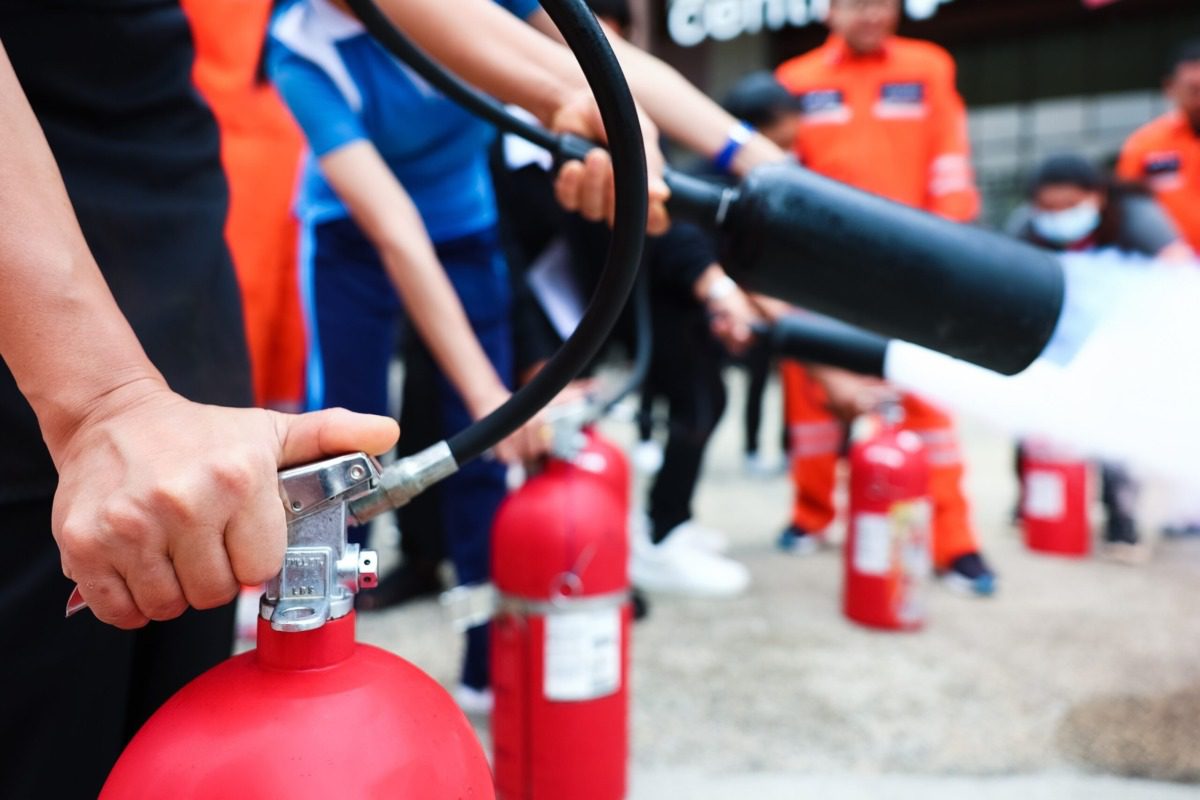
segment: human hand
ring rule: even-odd
[[[755,337],[754,328],[762,323],[763,318],[746,293],[728,276],[720,264],[710,264],[697,278],[692,287],[695,295],[705,306],[709,316],[710,330],[733,355],[741,355],[753,342]]]
[[[796,312],[796,307],[785,301],[765,295],[756,293],[748,296],[761,316],[769,322],[773,323],[788,315]]]
[[[754,329],[764,321],[745,293],[739,287],[726,296],[708,303],[708,309],[710,316],[710,329],[732,355],[742,355],[753,343],[756,337]]]
[[[518,464],[536,460],[547,453],[552,440],[552,432],[544,417],[544,412],[539,412],[514,432],[493,447],[492,452],[495,458],[507,464]],[[467,401],[468,409],[475,420],[482,419],[504,403],[511,397],[511,392],[498,382],[492,388],[478,392]]]
[[[615,200],[611,156],[605,151],[596,147],[582,162],[573,160],[561,165],[555,183],[556,196],[560,204],[569,211],[577,211],[587,219],[594,221],[605,220],[612,224],[615,211]],[[670,193],[663,178],[665,160],[659,147],[657,127],[639,109],[639,116],[646,153],[649,203],[646,231],[653,236],[665,232],[671,223],[665,205]],[[561,106],[551,119],[551,129],[559,133],[571,133],[589,140],[603,143],[607,141],[598,108],[590,92],[583,91],[574,95]]]
[[[60,479],[53,507],[52,528],[61,553],[63,570],[98,619],[127,629],[178,616],[188,607],[211,609],[233,600],[241,585],[261,584],[279,572],[286,546],[286,524],[276,476],[280,468],[349,452],[383,453],[395,443],[399,432],[394,420],[335,409],[302,415],[287,415],[259,409],[232,409],[191,403],[152,379],[122,386],[97,401],[70,435],[51,446]]]
[[[827,406],[829,411],[844,421],[850,421],[862,414],[874,410],[883,402],[896,396],[896,391],[882,379],[865,376],[833,367],[811,365],[806,368],[809,375],[823,387],[827,396]]]

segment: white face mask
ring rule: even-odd
[[[1099,206],[1094,200],[1085,200],[1074,207],[1056,212],[1034,211],[1031,222],[1034,230],[1045,242],[1060,246],[1065,246],[1081,241],[1094,232],[1099,226],[1101,218]]]

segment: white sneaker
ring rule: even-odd
[[[668,535],[668,539],[677,540],[694,549],[711,554],[722,555],[728,552],[730,544],[728,537],[725,533],[719,530],[700,525],[689,520],[673,528]]]
[[[491,688],[477,689],[460,683],[453,692],[453,696],[456,702],[465,714],[474,717],[485,717],[491,714],[494,704],[494,696]]]
[[[745,566],[731,559],[695,548],[672,534],[659,545],[648,544],[639,545],[636,539],[631,550],[630,578],[634,586],[649,592],[708,597],[733,597],[745,591],[750,584],[750,574]]]
[[[761,478],[775,477],[786,471],[786,461],[779,459],[771,460],[759,453],[745,455],[744,464],[744,470],[747,476]]]
[[[640,441],[634,448],[631,455],[632,463],[638,472],[647,475],[654,475],[661,469],[664,456],[663,447],[656,440]]]

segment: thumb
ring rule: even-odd
[[[354,413],[340,407],[301,415],[275,414],[275,425],[279,443],[278,464],[282,467],[314,461],[326,457],[361,451],[374,456],[385,452],[395,444],[399,436],[399,427],[393,419],[381,416]]]

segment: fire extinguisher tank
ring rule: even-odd
[[[1087,462],[1042,442],[1025,442],[1022,448],[1021,463],[1021,497],[1020,518],[1027,546],[1036,552],[1069,557],[1086,557],[1091,550],[1091,533],[1088,491],[1089,466]]]
[[[626,511],[627,468],[619,451],[589,442],[573,460],[554,459],[500,507],[493,531],[493,579],[499,595],[499,611],[492,625],[492,679],[495,698],[492,725],[497,796],[506,800],[619,800],[625,796],[628,743],[628,649],[631,615],[628,599],[628,551]],[[604,458],[619,458],[613,469],[599,469]]]
[[[865,626],[888,630],[916,630],[923,626],[926,617],[922,585],[931,570],[931,504],[929,496],[929,465],[919,435],[899,428],[899,419],[886,413],[863,420],[850,452],[850,525],[845,554],[844,612],[848,618]]]
[[[182,689],[139,731],[110,775],[101,795],[106,800],[131,800],[169,797],[181,800],[210,800],[214,798],[331,798],[335,797],[494,798],[487,761],[467,720],[444,689],[412,665],[394,655],[354,640],[354,613],[309,632],[288,633],[273,630],[268,620],[258,620],[258,648],[222,663]]]

